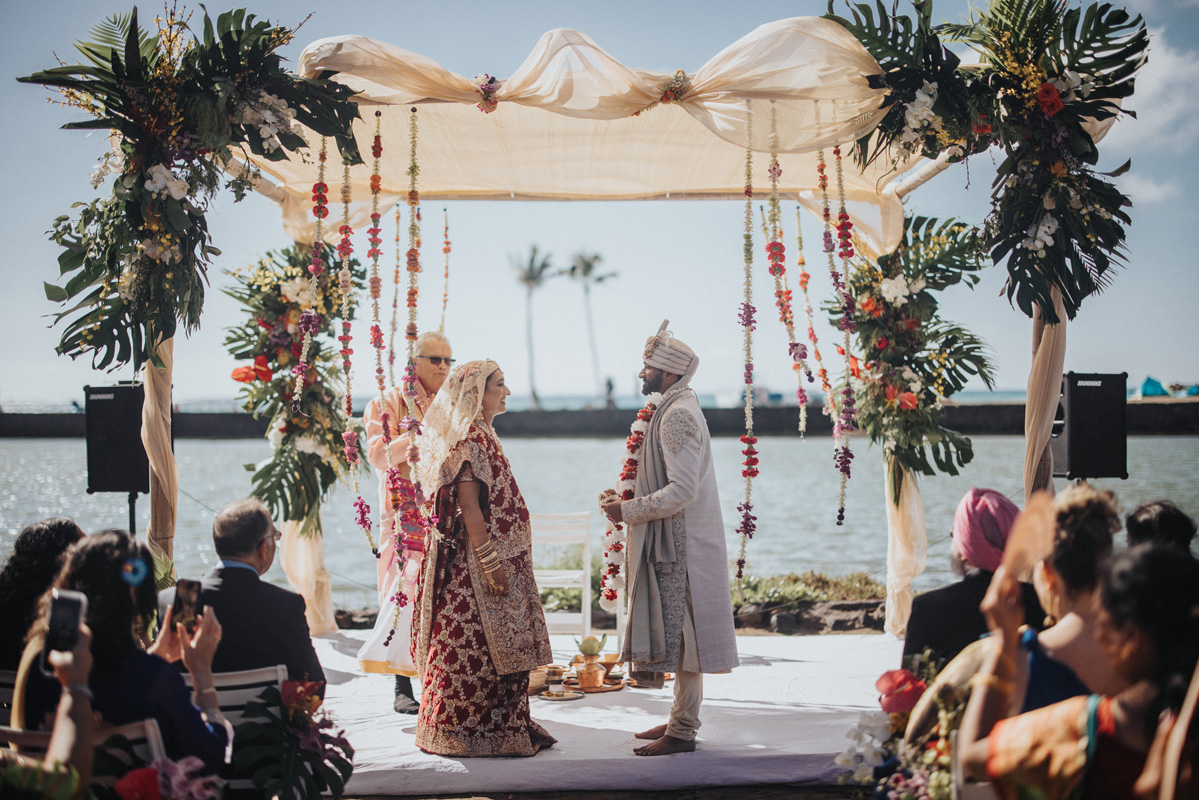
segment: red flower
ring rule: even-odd
[[[1062,110],[1063,106],[1058,89],[1052,84],[1047,82],[1040,85],[1037,95],[1037,101],[1042,111],[1048,116],[1053,116]]]
[[[270,381],[273,377],[273,372],[270,367],[268,359],[266,355],[260,355],[255,358],[253,370],[257,379],[264,381]]]
[[[881,350],[886,349],[889,343],[888,339],[885,337],[880,337],[877,341],[875,347]]]
[[[321,694],[324,688],[324,682],[296,681],[284,681],[281,692],[283,704],[291,711],[315,711],[321,703]]]
[[[905,329],[910,332],[914,331],[920,326],[920,322],[918,319],[910,318],[908,319],[904,319],[903,322]]]
[[[858,358],[851,355],[849,359],[850,361],[850,368],[852,376],[859,379],[861,378],[861,372]]]
[[[151,766],[132,770],[114,784],[114,790],[122,800],[161,800],[158,771]]]
[[[904,713],[912,710],[926,689],[927,684],[905,669],[886,671],[876,682],[876,688],[880,693],[880,704],[883,710],[888,713]]]
[[[904,392],[898,396],[899,405],[901,409],[910,410],[917,408],[918,401],[916,395],[911,392]]]
[[[244,366],[234,369],[231,377],[236,381],[240,382],[251,383],[257,378],[254,367]]]
[[[886,385],[884,391],[885,396],[887,401],[894,401],[898,393],[897,387],[890,385]]]

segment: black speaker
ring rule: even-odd
[[[1112,374],[1088,374],[1069,372],[1063,376],[1060,402],[1055,417],[1050,443],[1053,460],[1053,476],[1071,479],[1096,478],[1128,478],[1127,466],[1126,373]]]
[[[119,385],[103,387],[85,387],[85,398],[88,483],[87,493],[102,492],[128,492],[149,493],[149,463],[140,435],[144,389],[142,385]]]

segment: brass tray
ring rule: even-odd
[[[567,689],[587,693],[599,693],[617,691],[625,688],[625,681],[622,679],[605,679],[604,683],[601,687],[591,688],[586,688],[580,687],[576,678],[565,678],[563,682],[563,687]]]

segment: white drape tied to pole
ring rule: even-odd
[[[887,459],[885,465],[885,493],[888,529],[887,576],[884,629],[888,633],[901,638],[905,635],[914,596],[911,586],[912,580],[922,572],[925,566],[927,550],[927,534],[922,499],[914,473],[910,470],[895,466]],[[893,482],[897,473],[901,482],[898,505],[891,500],[895,496]]]
[[[337,630],[331,587],[331,576],[325,566],[323,555],[323,536],[318,533],[307,536],[299,535],[304,522],[291,520],[283,524],[281,541],[282,566],[290,587],[304,598],[306,605],[306,616],[311,636],[315,637]]]
[[[358,142],[370,142],[378,109],[383,140],[381,208],[385,210],[407,193],[409,109],[418,107],[421,200],[472,199],[538,200],[743,199],[746,102],[753,104],[753,149],[770,152],[770,114],[775,114],[782,176],[779,191],[819,216],[816,149],[851,144],[874,129],[886,112],[880,108],[887,92],[869,86],[869,77],[882,71],[867,50],[837,23],[817,18],[791,18],[763,25],[723,50],[687,78],[677,102],[658,104],[673,75],[623,65],[581,32],[563,29],[547,32],[514,74],[498,83],[495,111],[485,114],[476,107],[483,98],[474,81],[443,68],[429,58],[361,36],[342,36],[315,41],[301,55],[298,72],[310,77],[326,71],[357,92],[364,119],[354,124]],[[886,156],[860,172],[851,158],[844,159],[846,201],[864,252],[876,256],[894,249],[902,237],[903,211],[899,197],[882,193],[886,184],[916,162],[892,166]],[[254,155],[252,161],[275,186],[264,183],[256,188],[282,206],[285,231],[298,241],[311,241],[314,232],[310,198],[315,168],[298,160],[270,161]],[[369,166],[352,167],[351,224],[357,227],[370,219]],[[754,186],[769,187],[767,158],[755,162]]]
[[[172,446],[171,421],[171,391],[173,368],[173,338],[160,343],[155,352],[163,367],[156,367],[150,362],[144,368],[144,399],[142,411],[141,438],[148,457],[151,473],[150,507],[151,511],[147,538],[154,552],[173,559],[173,543],[177,514],[178,474]]]
[[[1038,489],[1046,489],[1052,494],[1054,490],[1052,479],[1052,456],[1049,445],[1054,417],[1059,403],[1066,347],[1067,319],[1060,291],[1054,287],[1051,292],[1059,322],[1055,325],[1045,324],[1041,330],[1040,341],[1036,343],[1027,388],[1025,428],[1026,446],[1023,477],[1026,498]],[[1034,326],[1044,319],[1039,307],[1034,311]]]

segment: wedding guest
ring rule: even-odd
[[[1112,671],[1119,675],[1125,688],[1116,694],[1089,693],[1015,716],[1008,716],[1019,652],[1020,609],[1014,579],[1000,568],[983,607],[997,643],[976,678],[958,737],[960,760],[968,778],[993,781],[997,796],[1005,799],[1032,795],[1055,798],[1080,796],[1095,800],[1132,798],[1163,714],[1178,714],[1199,654],[1199,562],[1169,546],[1146,543],[1118,554],[1102,583],[1096,632],[1100,651]]]
[[[1113,534],[1120,526],[1115,495],[1083,483],[1065,488],[1053,500],[1054,522],[1052,552],[1033,568],[1033,582],[1047,616],[1043,634],[1027,628],[1021,635],[1022,658],[1016,670],[1012,712],[1028,711],[1074,696],[1093,692],[1112,695],[1127,687],[1123,678],[1112,669],[1095,637],[1099,622],[1098,594],[1103,565],[1112,552]]]
[[[15,540],[12,553],[0,572],[0,669],[14,671],[18,668],[27,632],[37,615],[39,598],[45,593],[61,569],[63,553],[85,534],[73,520],[63,517],[57,517],[34,523],[22,530]]]
[[[427,440],[422,448],[421,479],[435,507],[436,528],[430,532],[417,590],[412,653],[420,674],[422,694],[416,729],[416,744],[424,752],[455,757],[532,756],[557,742],[545,729],[531,719],[527,692],[530,671],[553,661],[549,639],[532,566],[530,516],[492,424],[495,417],[506,410],[507,388],[503,374],[494,360],[473,361],[456,368],[426,413]]]
[[[252,497],[227,505],[218,512],[213,522],[213,542],[220,564],[202,578],[197,607],[210,607],[222,622],[223,635],[212,661],[213,672],[230,672],[285,665],[291,680],[324,681],[325,677],[311,640],[303,596],[260,579],[273,565],[280,536],[264,503]],[[158,593],[158,611],[163,617],[174,604],[176,589],[172,587]]]
[[[210,609],[202,609],[193,635],[173,623],[169,610],[166,616],[164,632],[147,653],[138,634],[155,609],[152,557],[148,546],[121,530],[108,530],[80,540],[67,552],[63,570],[54,583],[54,588],[81,591],[88,599],[86,622],[94,634],[92,642],[93,665],[88,686],[93,695],[93,707],[105,723],[117,726],[153,717],[158,723],[167,755],[176,760],[190,754],[199,757],[211,772],[224,765],[229,734],[216,697],[210,664],[221,636],[221,625]],[[51,601],[45,595],[21,661],[14,697],[13,717],[16,727],[33,730],[47,726],[47,718],[59,701],[61,687],[37,668],[48,623]],[[192,674],[195,688],[191,696],[179,673],[168,662],[180,657]]]
[[[1124,519],[1129,547],[1151,542],[1161,542],[1189,552],[1196,533],[1196,522],[1182,511],[1174,504],[1166,500],[1142,503]]]
[[[15,751],[0,747],[0,796],[22,796],[21,791],[36,785],[42,787],[44,797],[76,799],[85,795],[91,779],[94,753],[92,737],[93,726],[92,697],[88,684],[92,666],[91,645],[91,630],[80,620],[76,642],[71,651],[51,651],[48,659],[61,688],[50,741],[44,756],[39,760],[17,755]],[[50,774],[48,778],[38,777],[34,770]]]
[[[415,395],[410,405],[404,401],[404,386],[396,386],[370,401],[363,416],[367,445],[367,459],[377,472],[379,488],[379,557],[377,561],[377,583],[380,610],[373,633],[358,653],[359,666],[366,672],[395,675],[394,711],[414,715],[418,710],[411,681],[417,672],[410,651],[414,598],[426,533],[425,514],[415,506],[411,471],[407,461],[410,433],[401,428],[400,423],[408,415],[420,422],[449,375],[453,361],[449,339],[438,331],[422,333],[414,344]],[[397,492],[392,493],[388,486],[389,450],[391,466],[398,470]],[[402,544],[407,556],[402,573],[399,569],[400,551],[396,544]],[[384,436],[385,415],[389,437]]]
[[[940,661],[950,661],[965,647],[987,633],[986,621],[979,607],[994,573],[1000,564],[1012,525],[1019,511],[1017,506],[1000,493],[990,489],[971,488],[961,499],[954,514],[950,558],[952,570],[962,579],[955,583],[916,596],[907,629],[903,651],[903,662],[909,664],[927,649]],[[1032,584],[1021,583],[1021,596],[1028,620],[1039,629],[1044,613]]]

